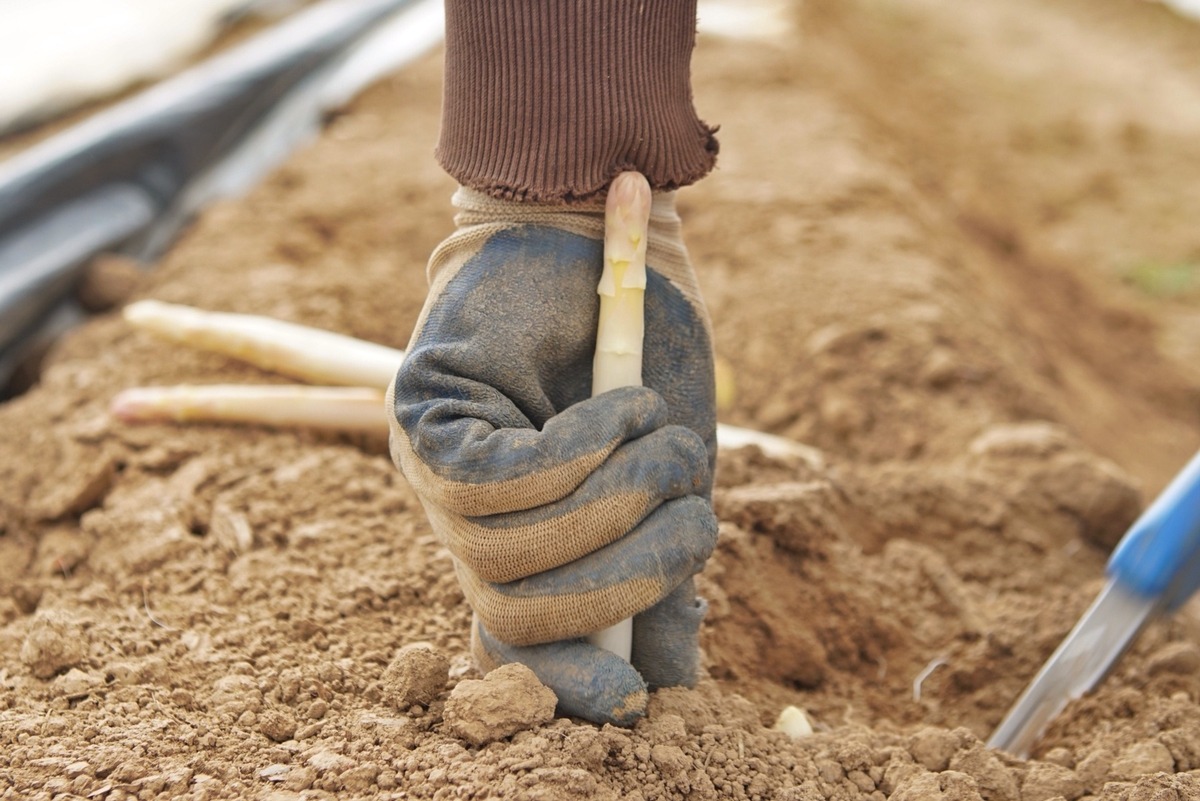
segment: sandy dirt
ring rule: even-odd
[[[680,196],[688,237],[737,392],[723,419],[791,437],[820,449],[822,461],[782,461],[745,451],[721,454],[716,498],[721,540],[700,584],[712,607],[703,632],[705,678],[697,689],[656,693],[647,719],[630,731],[550,717],[544,689],[519,669],[478,676],[465,653],[469,611],[415,497],[388,459],[382,439],[209,426],[125,426],[107,416],[110,398],[132,384],[284,381],[215,355],[169,346],[105,314],[61,342],[37,387],[0,408],[0,798],[779,799],[1162,801],[1200,798],[1200,618],[1191,611],[1152,625],[1098,693],[1069,705],[1025,761],[982,746],[1003,713],[1100,589],[1107,552],[1145,504],[1200,446],[1200,29],[1140,0],[811,0],[793,9],[794,31],[772,44],[702,40],[695,59],[697,107],[721,128],[722,156],[716,174]],[[404,347],[423,299],[425,257],[451,228],[450,181],[434,164],[441,66],[435,55],[374,87],[250,196],[209,210],[133,295],[279,317]],[[768,728],[785,704],[805,708],[816,732],[796,741]]]

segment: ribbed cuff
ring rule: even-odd
[[[551,202],[586,199],[602,191],[616,174],[627,169],[644,173],[654,190],[669,190],[695,182],[712,169],[717,153],[716,130],[699,120],[691,103],[690,60],[695,36],[696,0],[446,0],[446,60],[442,124],[437,154],[439,162],[461,184],[503,199]]]

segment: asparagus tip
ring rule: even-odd
[[[631,220],[643,220],[648,216],[651,202],[651,191],[648,181],[640,172],[628,171],[616,175],[610,187],[606,203],[608,214],[616,213]]]
[[[124,422],[136,422],[161,417],[156,408],[156,399],[160,391],[153,389],[139,387],[125,390],[116,395],[110,405],[110,411],[113,416]]]
[[[135,324],[143,321],[149,318],[156,317],[163,312],[168,305],[160,301],[149,299],[145,299],[126,305],[123,310],[123,315],[126,320]]]

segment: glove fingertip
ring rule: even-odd
[[[622,698],[619,704],[609,710],[608,721],[614,725],[624,727],[631,727],[646,714],[648,705],[649,695],[646,689],[640,689]]]
[[[632,668],[626,662],[625,669],[616,675],[609,671],[601,670],[584,685],[569,681],[564,685],[560,680],[557,690],[553,684],[548,684],[559,696],[558,714],[573,717],[581,718],[600,725],[607,724],[628,728],[645,716],[649,699],[649,692],[646,685]]]
[[[700,674],[699,628],[708,608],[707,602],[696,595],[694,581],[690,579],[684,582],[661,602],[634,619],[634,634],[631,660],[651,690],[667,687],[694,687]]]
[[[585,719],[598,724],[608,723],[624,727],[631,726],[645,715],[649,699],[648,688],[640,675],[628,662],[583,640],[570,640],[531,646],[513,646],[494,639],[477,618],[473,630],[472,645],[476,661],[482,669],[488,670],[510,662],[519,662],[530,668],[542,683],[553,691],[558,699],[557,714]]]

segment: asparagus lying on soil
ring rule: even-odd
[[[132,324],[170,340],[230,356],[267,370],[281,373],[312,382],[386,389],[404,356],[402,351],[331,332],[254,315],[213,312],[151,300],[130,304],[124,311],[125,318]]]
[[[371,386],[387,386],[404,357],[404,351],[317,329],[254,315],[209,312],[182,305],[146,300],[127,306],[124,317],[133,325],[189,346],[216,351],[289,376],[320,380],[337,380],[327,365],[354,364]],[[280,425],[312,425],[298,421],[319,418],[324,428],[360,430],[361,407],[367,400],[328,392],[312,392],[310,387],[297,387],[237,385],[204,387],[205,403],[216,404],[224,397],[248,402],[258,393],[270,398],[271,420],[253,412],[235,417],[205,417],[200,413],[198,386],[183,392],[168,388],[139,388],[121,393],[114,402],[114,414],[127,422],[196,421],[209,420]],[[798,458],[818,470],[824,462],[819,451],[795,441],[750,429],[719,423],[717,436],[722,448],[733,449],[754,446],[772,458]],[[385,416],[380,406],[379,431],[386,432]],[[348,383],[350,370],[339,372]]]
[[[285,427],[303,427],[358,432],[378,433],[387,431],[383,391],[367,388],[254,385],[217,385],[199,386],[184,385],[169,387],[143,387],[123,391],[112,401],[111,412],[119,419],[129,422],[196,422],[213,421],[253,423]]]

